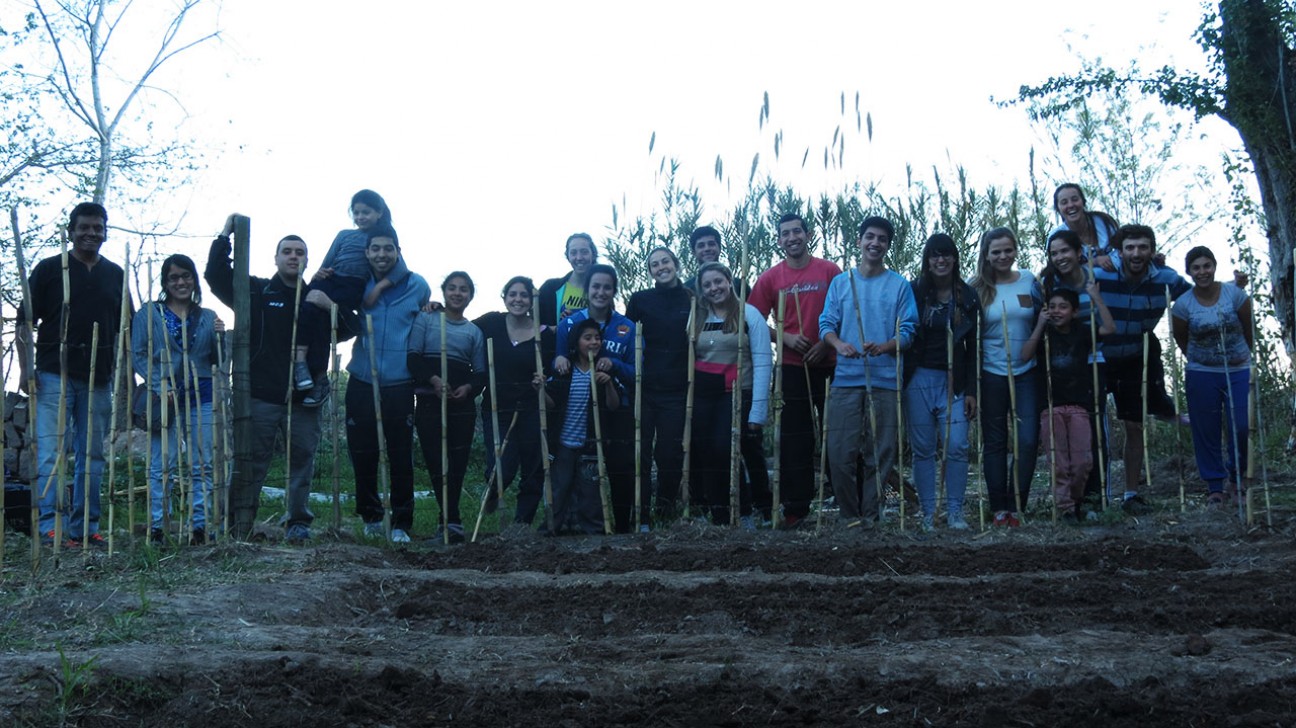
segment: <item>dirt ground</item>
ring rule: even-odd
[[[48,558],[34,576],[12,543],[6,554],[0,630],[0,725],[170,726],[663,725],[1296,726],[1296,513],[1278,509],[1273,527],[1243,527],[1228,513],[1179,510],[1169,499],[1153,515],[1075,529],[1037,521],[1012,531],[919,534],[894,528],[746,532],[687,524],[640,536],[553,540],[514,530],[465,546],[391,548],[324,533],[309,546],[226,543],[167,552],[132,546],[119,555],[66,555],[56,567]]]

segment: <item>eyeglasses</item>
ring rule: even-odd
[[[193,276],[188,272],[181,272],[183,273],[172,274],[167,276],[167,283],[178,283],[189,282],[193,280]]]

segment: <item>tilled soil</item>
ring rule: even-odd
[[[3,592],[9,620],[0,633],[0,724],[58,725],[402,726],[413,725],[901,725],[1272,726],[1296,724],[1296,556],[1288,526],[1247,530],[1223,514],[1167,513],[1106,527],[1067,529],[1043,523],[1003,533],[937,533],[923,537],[888,529],[745,533],[683,525],[645,536],[567,540],[515,534],[464,546],[394,549],[319,539],[308,548],[231,544],[182,550],[141,568],[139,555],[71,557],[36,574],[8,562]]]

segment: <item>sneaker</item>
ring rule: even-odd
[[[311,533],[309,527],[304,524],[296,523],[288,526],[285,532],[285,542],[292,544],[301,544],[311,539]]]
[[[1134,516],[1146,515],[1153,510],[1152,506],[1144,499],[1138,495],[1133,495],[1123,500],[1121,508],[1126,514]]]
[[[293,374],[294,384],[294,388],[299,391],[310,390],[314,385],[314,381],[310,371],[309,366],[305,361],[294,362]]]
[[[155,546],[159,546],[165,544],[165,535],[163,529],[159,528],[151,528],[149,534],[149,542]]]
[[[750,516],[741,516],[739,520],[740,526],[743,530],[753,532],[757,530],[756,522],[754,517],[749,515]]]
[[[997,527],[1012,528],[1020,527],[1020,521],[1014,512],[1000,511],[995,514],[993,522],[993,526]]]
[[[100,533],[96,532],[91,534],[87,540],[91,548],[107,550],[108,545],[107,539]]]
[[[55,531],[52,530],[44,532],[40,534],[40,541],[42,546],[53,546],[54,543]]]
[[[376,522],[367,522],[364,524],[363,535],[367,538],[386,538],[385,530],[382,521],[378,521]]]
[[[804,519],[803,517],[792,515],[784,515],[781,526],[785,530],[793,530],[797,529]]]
[[[639,528],[639,533],[644,534],[650,533],[652,528],[647,524],[641,524]]]
[[[1224,505],[1224,496],[1222,492],[1212,492],[1208,494],[1206,501],[1206,506],[1207,510],[1221,510]]]
[[[969,530],[970,527],[961,511],[954,511],[947,514],[947,525],[950,530]]]
[[[924,514],[919,516],[919,530],[925,534],[934,530],[934,517],[929,514]]]
[[[410,543],[411,539],[409,535],[405,530],[397,528],[392,528],[390,539],[392,543]]]
[[[204,528],[194,528],[191,534],[190,546],[194,546],[207,545],[209,537]],[[214,542],[216,537],[212,536],[209,539]]]
[[[329,398],[331,390],[331,386],[327,378],[321,378],[318,382],[314,382],[308,393],[302,400],[302,406],[308,408],[317,408],[326,403]]]
[[[448,532],[449,536],[448,541],[451,544],[459,544],[465,542],[465,534],[462,524],[452,523],[448,527]],[[427,539],[426,543],[433,545],[443,545],[447,543],[446,534],[445,530],[439,528],[431,538]]]

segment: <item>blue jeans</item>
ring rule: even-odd
[[[983,467],[990,510],[1015,512],[1024,508],[1027,502],[1038,453],[1039,416],[1040,410],[1036,368],[1014,377],[1017,427],[1017,458],[1015,463],[1015,483],[1009,480],[1010,422],[1011,401],[1008,377],[981,372],[981,396],[979,403],[983,436]]]
[[[74,454],[74,467],[68,468],[71,479],[70,503],[64,498],[61,514],[65,520],[65,533],[69,538],[80,539],[84,536],[87,514],[90,534],[97,533],[99,529],[101,480],[104,467],[103,441],[108,432],[111,416],[111,391],[108,385],[96,386],[93,397],[93,416],[88,412],[91,401],[88,382],[68,378],[66,394],[65,447],[70,443]],[[36,494],[40,504],[39,529],[41,533],[53,532],[59,502],[57,476],[59,421],[60,375],[41,371],[37,373],[37,399],[36,428],[38,448]],[[86,488],[87,473],[89,477],[88,499]]]
[[[1249,368],[1245,367],[1225,373],[1187,370],[1185,387],[1196,460],[1201,478],[1206,482],[1210,492],[1223,492],[1225,480],[1231,480],[1236,477],[1240,463],[1244,465],[1247,461]],[[1224,414],[1231,410],[1230,427],[1225,428],[1222,422]]]
[[[179,477],[179,451],[183,448],[190,473],[189,494],[193,507],[193,529],[204,529],[206,525],[206,506],[213,486],[212,473],[212,402],[190,403],[188,409],[182,400],[174,411],[169,412],[169,425],[166,431],[150,435],[151,458],[149,472],[151,528],[162,528],[170,505],[171,486]],[[162,452],[164,439],[166,446],[165,464]]]
[[[967,458],[968,444],[968,422],[965,416],[964,395],[956,393],[949,397],[947,375],[945,371],[919,367],[904,392],[905,420],[913,458],[913,477],[924,515],[934,515],[936,506],[936,455],[939,442],[946,439],[946,428],[948,423],[949,432],[946,444],[945,481],[949,514],[962,512],[968,476]]]

